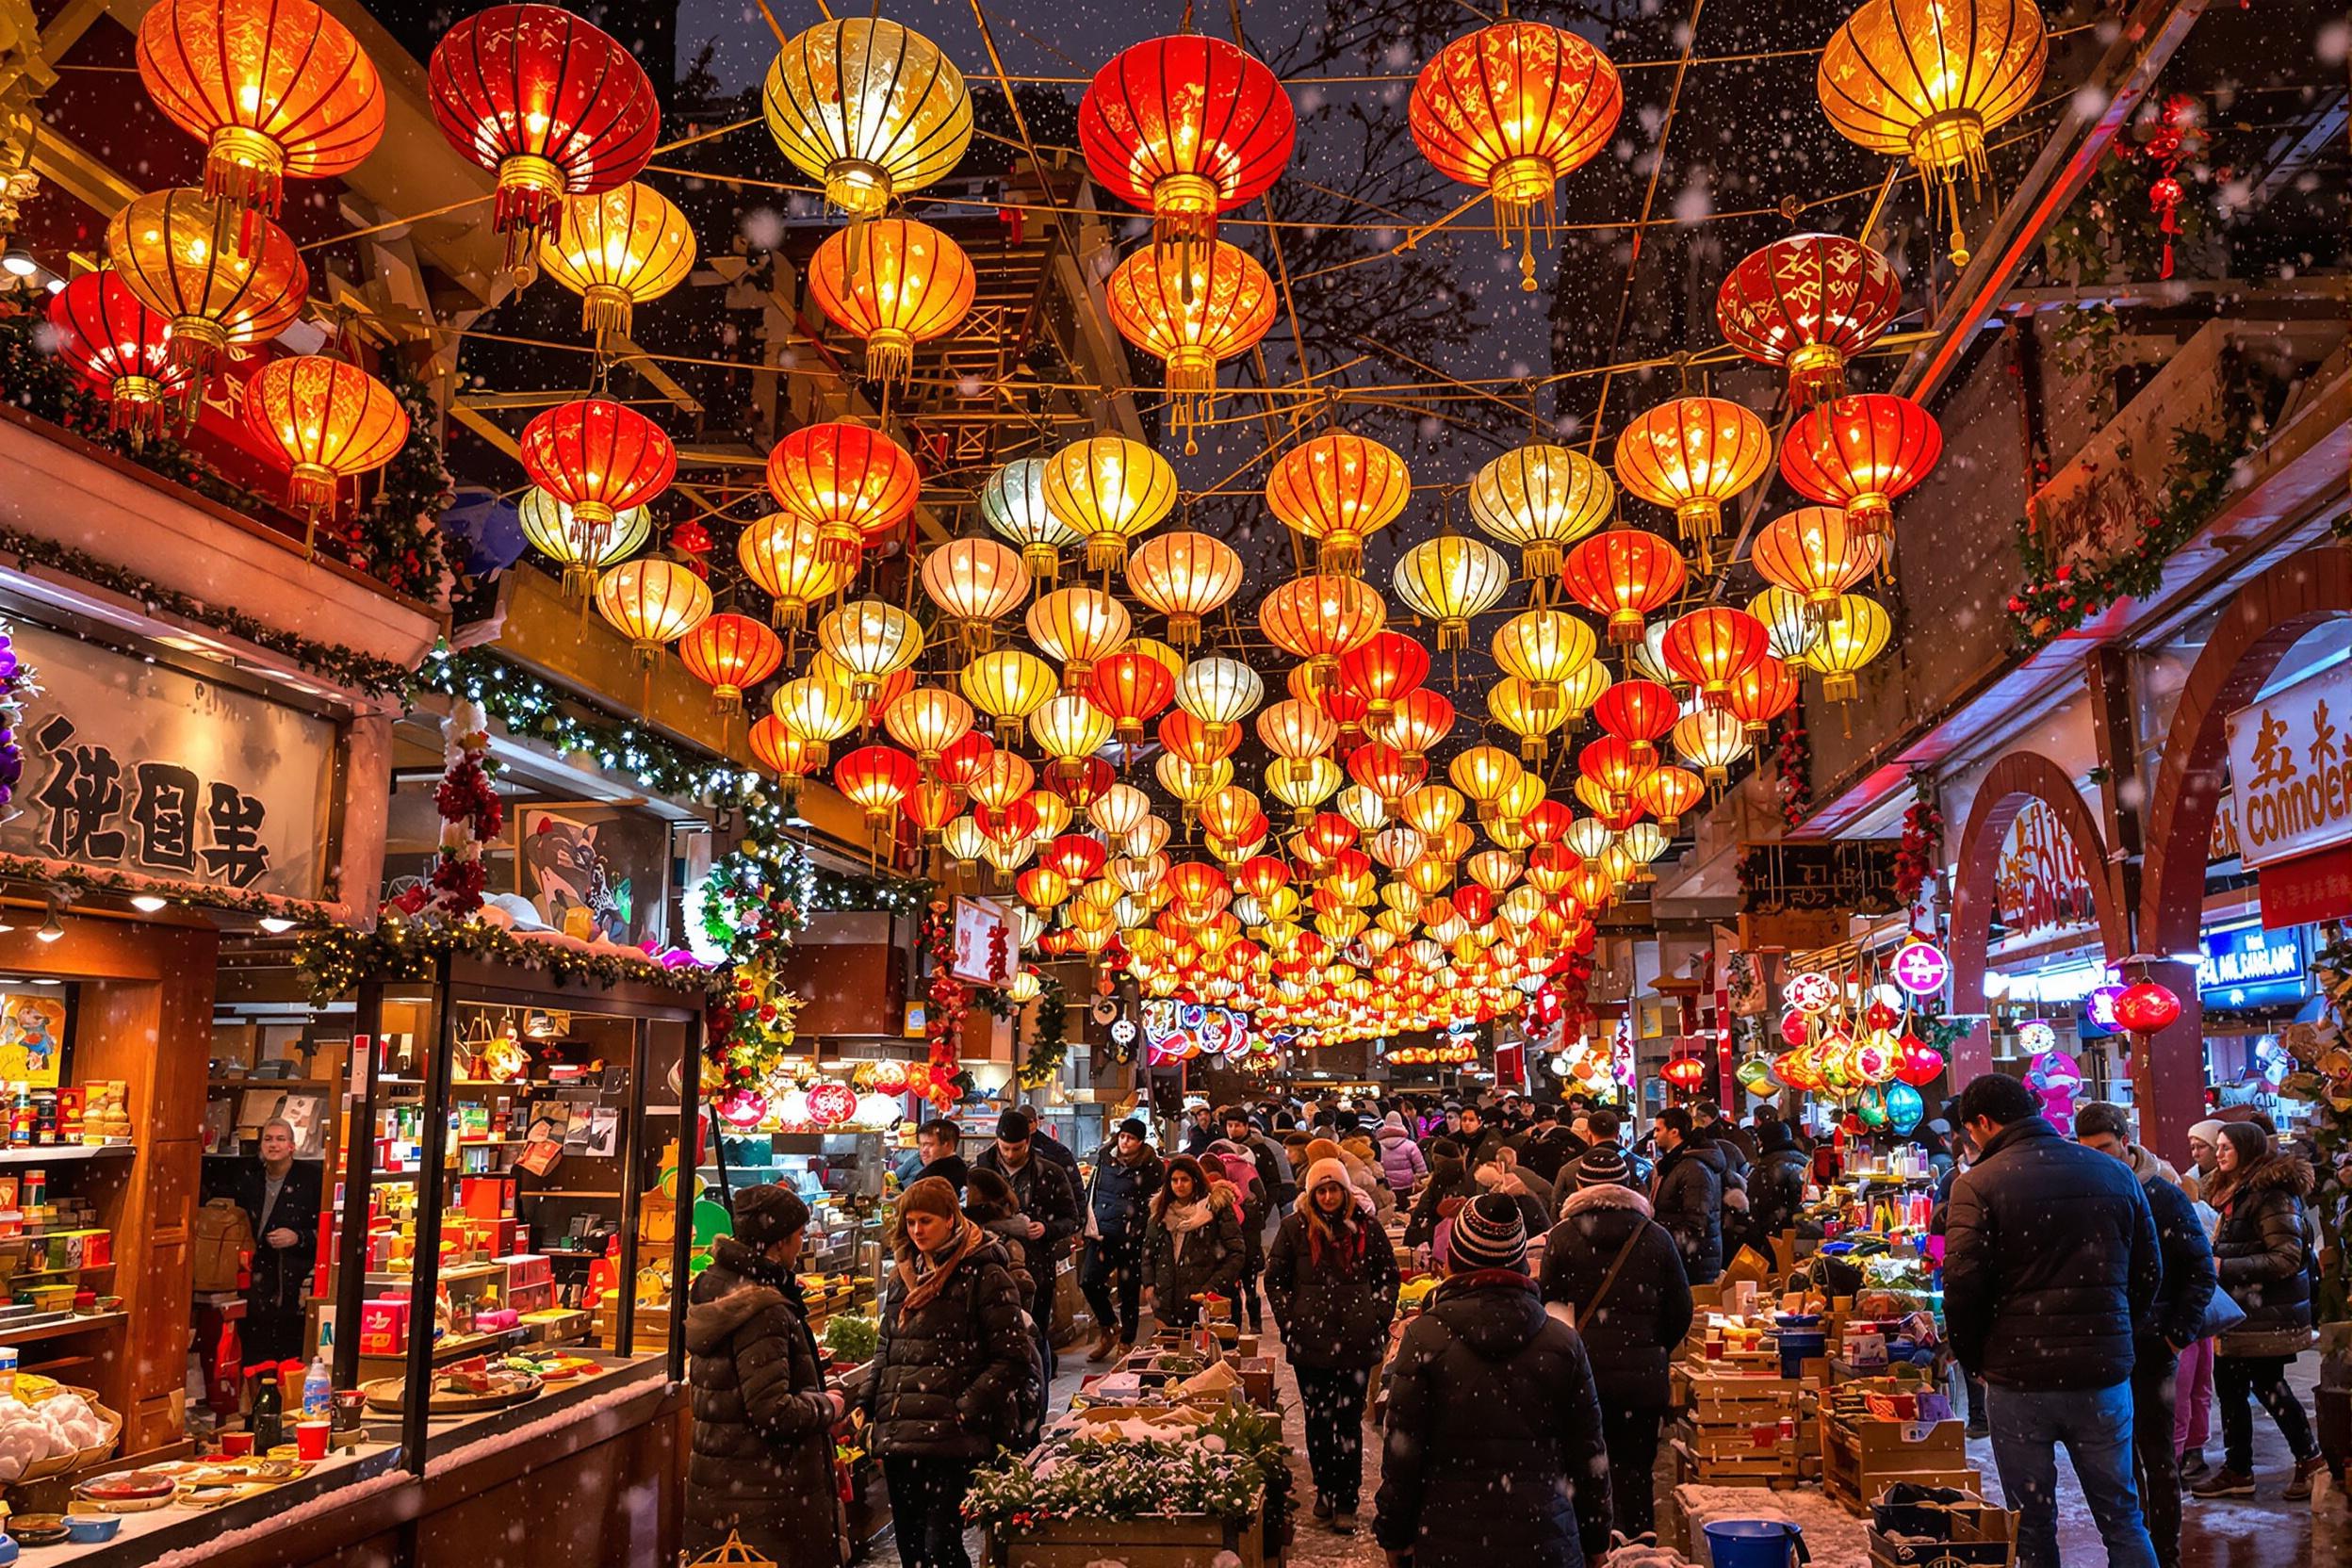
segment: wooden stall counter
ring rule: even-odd
[[[480,1558],[485,1544],[516,1541],[531,1560],[610,1568],[676,1560],[687,1439],[687,1392],[667,1380],[660,1353],[625,1358],[589,1353],[608,1370],[576,1381],[547,1385],[527,1403],[476,1415],[432,1421],[423,1477],[401,1468],[397,1442],[367,1442],[333,1456],[295,1482],[207,1510],[177,1503],[153,1511],[124,1514],[117,1538],[101,1548],[69,1544],[24,1549],[20,1568],[142,1568],[170,1554],[175,1562],[231,1568],[308,1568],[368,1561],[457,1562]],[[369,1435],[397,1436],[398,1422],[369,1418]]]

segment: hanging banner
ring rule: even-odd
[[[1997,917],[2009,939],[2090,926],[2096,919],[2091,879],[2073,840],[2049,804],[2035,798],[2017,814],[2003,839],[1995,874]]]
[[[2238,842],[2245,865],[2257,869],[2352,841],[2352,666],[2341,664],[2235,711],[2228,720],[2229,753]]]

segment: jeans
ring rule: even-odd
[[[1317,1492],[1330,1499],[1335,1510],[1352,1511],[1359,1501],[1362,1483],[1364,1425],[1369,1380],[1368,1368],[1318,1368],[1294,1364],[1293,1370],[1299,1388],[1310,1469]]]
[[[2177,1376],[2173,1359],[2160,1344],[2154,1356],[2144,1342],[2138,1348],[2132,1381],[2133,1458],[2146,1525],[2160,1568],[2179,1568],[2181,1516],[2181,1486],[2178,1466],[2179,1451],[2175,1444]]]
[[[960,1505],[977,1465],[970,1460],[885,1454],[882,1463],[892,1509],[895,1537],[902,1568],[972,1568],[964,1544]]]
[[[1603,1405],[1602,1424],[1608,1464],[1615,1530],[1631,1543],[1655,1530],[1654,1495],[1657,1457],[1665,1411],[1642,1407],[1618,1409]]]
[[[2226,1468],[2241,1475],[2252,1474],[2252,1417],[2247,1396],[2258,1397],[2273,1417],[2297,1462],[2315,1457],[2319,1450],[2300,1403],[2284,1378],[2293,1357],[2244,1357],[2222,1355],[2216,1357],[2214,1373],[2220,1409]]]
[[[2094,1390],[2027,1390],[1996,1384],[1988,1389],[1991,1440],[2005,1503],[2019,1512],[2017,1568],[2062,1568],[2057,1538],[2057,1447],[2064,1445],[2105,1545],[2109,1568],[2156,1568],[2153,1547],[2142,1517],[2132,1473],[2132,1407],[2129,1382]]]
[[[2192,1344],[2179,1357],[2176,1380],[2175,1449],[2182,1457],[2193,1451],[2201,1452],[2211,1438],[2211,1411],[2214,1391],[2215,1341],[2210,1337]]]
[[[1142,1269],[1140,1242],[1126,1239],[1098,1238],[1086,1242],[1080,1286],[1100,1328],[1132,1344],[1137,1334]],[[1116,1282],[1116,1311],[1112,1298]]]
[[[1238,1300],[1235,1311],[1236,1327],[1246,1327],[1250,1333],[1263,1333],[1263,1307],[1258,1289],[1260,1268],[1246,1265],[1238,1285]]]

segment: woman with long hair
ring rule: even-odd
[[[1313,1513],[1340,1534],[1353,1533],[1362,1482],[1363,1427],[1370,1371],[1384,1356],[1401,1279],[1393,1249],[1348,1179],[1344,1163],[1327,1159],[1310,1167],[1305,1195],[1282,1223],[1266,1257],[1266,1289],[1300,1392],[1310,1465],[1316,1492]]]
[[[962,1537],[961,1504],[978,1462],[1033,1425],[1043,1401],[1042,1376],[1004,1247],[960,1211],[954,1187],[934,1176],[917,1181],[901,1196],[896,1212],[895,1266],[881,1305],[879,1347],[864,1400],[873,1450],[880,1457],[890,1494],[902,1568],[972,1568]]]
[[[1163,1184],[1152,1200],[1146,1240],[1148,1304],[1161,1324],[1188,1329],[1200,1320],[1201,1296],[1213,1295],[1237,1300],[1246,1256],[1240,1201],[1235,1187],[1226,1183],[1212,1184],[1198,1160],[1182,1154],[1168,1160]]]
[[[2197,1497],[2253,1496],[2251,1396],[2268,1410],[2294,1455],[2295,1470],[2283,1496],[2292,1501],[2309,1497],[2312,1477],[2326,1466],[2300,1402],[2286,1380],[2287,1369],[2313,1342],[2310,1272],[2313,1243],[2305,1204],[2315,1184],[2311,1167],[2299,1157],[2274,1152],[2264,1132],[2248,1122],[2223,1124],[2215,1150],[2217,1169],[2206,1196],[2221,1216],[2213,1249],[2219,1283],[2246,1313],[2246,1322],[2219,1336],[2213,1371],[2226,1448],[2224,1467],[2190,1489]]]

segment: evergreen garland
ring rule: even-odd
[[[1061,981],[1050,974],[1037,971],[1040,987],[1035,1016],[1035,1036],[1017,1075],[1021,1087],[1033,1089],[1043,1087],[1056,1080],[1069,1053],[1067,992]]]
[[[1206,1516],[1232,1524],[1244,1522],[1262,1506],[1264,1484],[1259,1460],[1199,1443],[1149,1439],[1119,1441],[1076,1438],[1021,1456],[1010,1455],[977,1471],[962,1506],[965,1520],[1003,1534],[1017,1533],[1068,1519],[1127,1521]]]

